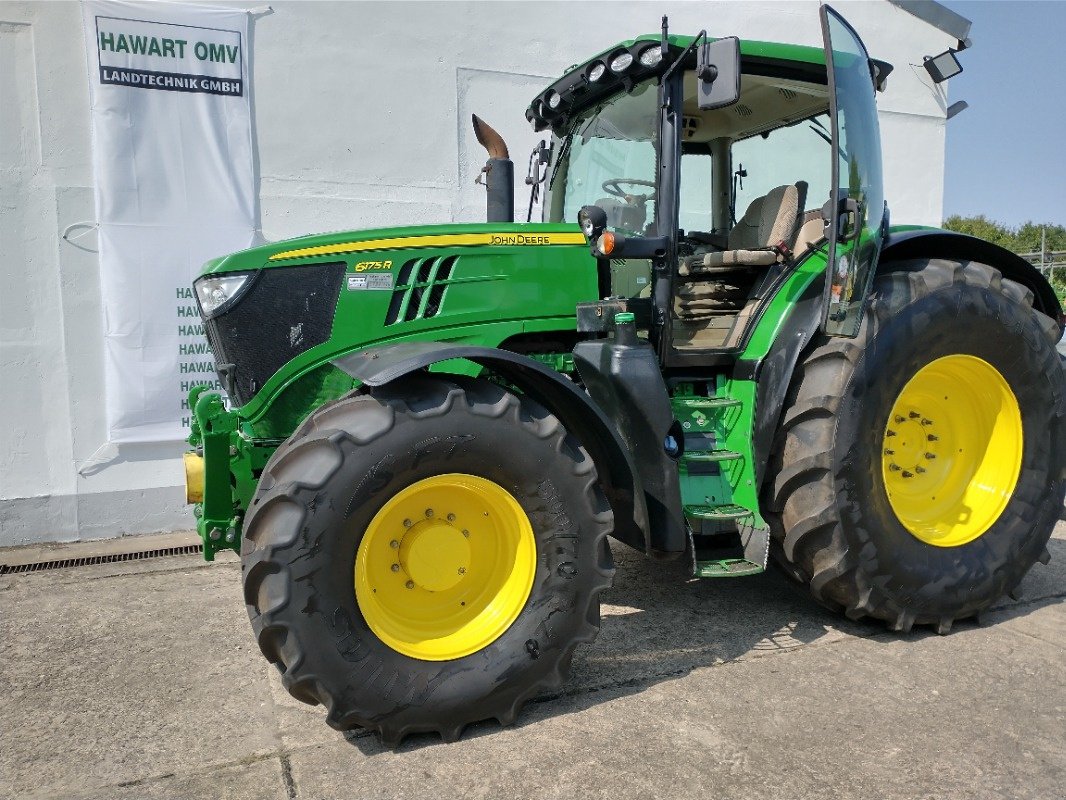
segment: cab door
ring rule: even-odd
[[[828,226],[829,260],[824,302],[823,329],[829,335],[853,337],[858,333],[866,297],[870,287],[887,225],[887,212],[883,192],[881,151],[875,95],[874,68],[864,45],[854,29],[833,9],[823,4],[820,13],[830,93],[830,113],[832,124],[832,187],[837,187],[822,210]]]

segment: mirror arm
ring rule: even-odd
[[[678,57],[670,66],[663,75],[660,83],[665,84],[689,53],[693,52],[701,40],[706,40],[706,29],[699,32],[693,41]]]

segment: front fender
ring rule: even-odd
[[[406,342],[368,349],[336,358],[332,364],[371,388],[381,386],[433,365],[453,359],[464,359],[475,363],[513,385],[551,411],[573,435],[579,439],[595,463],[602,487],[612,507],[615,519],[615,538],[641,551],[648,552],[649,535],[648,510],[642,486],[631,454],[605,415],[579,387],[559,373],[525,356],[494,348],[434,342]]]

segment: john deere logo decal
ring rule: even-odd
[[[551,237],[547,235],[505,234],[492,234],[490,244],[495,245],[547,245],[551,244]]]
[[[243,48],[240,31],[187,26],[170,23],[96,16],[96,43],[101,83],[149,89],[237,96],[243,95]]]

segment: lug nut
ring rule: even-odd
[[[908,478],[913,477],[913,475],[910,471],[903,470],[902,473],[902,477],[904,478]]]
[[[897,423],[901,423],[905,421],[904,417],[900,415],[895,415],[894,420]]]
[[[406,519],[402,522],[405,528],[410,528],[413,524],[413,523],[410,519]]]
[[[920,415],[919,413],[912,411],[908,414],[909,418],[914,419],[919,417]]]
[[[889,466],[889,470],[892,471],[900,471],[901,468],[897,465],[893,463],[892,462]]]
[[[394,549],[398,549],[400,543],[396,540],[392,540],[391,542],[390,540],[390,547]]]
[[[924,457],[928,460],[935,460],[936,456],[935,454],[926,452]]]
[[[409,580],[405,583],[405,587],[408,589],[413,589],[414,585],[413,581]]]
[[[915,472],[920,474],[926,472],[925,468],[924,468],[920,466],[916,466],[915,468]]]
[[[427,508],[425,511],[425,515],[427,518],[431,518],[434,516],[434,512],[432,508]]]
[[[886,429],[886,437],[895,436],[896,434],[895,430],[890,429]]]
[[[888,456],[894,455],[894,450],[889,449],[885,449],[884,451],[884,455],[890,455]]]
[[[391,565],[391,571],[394,572],[398,572],[400,569],[400,565],[395,563]]]
[[[468,530],[464,529],[462,531],[462,535],[468,539],[470,535]]]
[[[455,514],[451,513],[450,512],[447,516],[447,521],[452,522],[454,522],[456,518]]]
[[[929,434],[928,436],[927,434],[927,440],[931,442],[939,441],[939,437],[933,434]]]
[[[930,420],[926,418],[922,418],[921,423],[921,425],[925,426],[929,426],[933,424],[934,423]]]
[[[467,574],[466,573],[466,568],[464,567],[459,567],[458,570],[458,574],[463,575]]]

